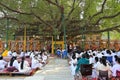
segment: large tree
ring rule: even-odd
[[[69,36],[75,36],[81,34],[98,33],[107,31],[111,31],[115,30],[119,32],[120,32],[120,0],[1,0],[0,3],[0,12],[5,16],[2,16],[1,21],[1,27],[5,25],[6,18],[7,19],[9,19],[10,24],[12,27],[10,28],[18,29],[13,27],[19,26],[17,27],[19,27],[22,25],[28,26],[29,28],[36,27],[36,26],[39,27],[38,33],[36,34],[52,35],[56,34],[59,35],[63,35],[64,31],[63,30],[64,26],[66,29],[66,34]]]

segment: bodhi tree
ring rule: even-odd
[[[64,28],[65,26],[66,31],[66,35],[71,36],[76,36],[81,34],[98,33],[104,32],[107,31],[111,31],[115,30],[119,32],[120,32],[120,0],[1,0],[0,3],[0,12],[4,14],[4,16],[0,18],[1,22],[0,23],[1,26],[0,27],[5,26],[5,23],[4,23],[6,19],[9,19],[11,27],[13,30],[21,26],[22,25],[26,25],[30,27],[29,28],[37,26],[39,30],[37,33],[37,34],[41,34],[40,32],[45,35],[54,35],[55,33],[58,35],[63,35],[64,33],[63,27]],[[80,31],[83,30],[84,28],[84,31]],[[24,26],[22,26],[23,29]]]

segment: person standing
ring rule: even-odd
[[[76,77],[75,74],[76,76],[75,72],[77,65],[77,59],[75,55],[76,54],[73,54],[70,62],[69,61],[71,72],[71,73],[74,77],[75,80],[76,80]]]

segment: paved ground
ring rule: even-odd
[[[50,58],[50,60],[48,64],[41,70],[37,71],[33,76],[29,77],[15,77],[17,76],[13,77],[6,77],[5,79],[5,76],[3,77],[0,76],[0,80],[74,80],[72,76],[71,75],[69,67],[66,59],[52,58]]]
[[[40,80],[41,77],[45,79],[42,80],[73,80],[73,76],[72,78],[69,67],[66,59],[51,58],[50,59],[50,60],[48,64],[43,68],[44,69],[39,71],[32,77],[37,78],[34,80]]]
[[[0,80],[24,80],[25,77],[23,76],[16,76],[12,77],[3,75],[2,77],[0,74]]]

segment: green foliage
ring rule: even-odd
[[[120,15],[118,15],[112,18],[104,18],[102,17],[111,16],[112,16],[120,12],[120,3],[117,2],[117,0],[107,0],[103,8],[103,11],[101,11],[102,5],[104,0],[48,0],[51,1],[54,3],[47,2],[49,1],[47,0],[1,0],[0,2],[7,6],[9,8],[3,7],[5,6],[0,5],[0,11],[4,11],[10,17],[18,19],[16,20],[11,19],[10,24],[13,27],[9,28],[14,31],[15,29],[20,27],[19,26],[24,25],[21,23],[32,23],[39,22],[39,24],[35,25],[35,26],[39,26],[40,32],[38,33],[42,34],[44,33],[44,29],[51,26],[54,29],[50,31],[55,31],[57,27],[60,27],[56,30],[62,32],[62,28],[64,28],[59,26],[62,26],[60,21],[62,21],[61,16],[64,15],[65,22],[68,29],[71,29],[67,31],[69,36],[70,31],[74,32],[75,30],[74,29],[77,29],[77,32],[79,35],[81,31],[79,30],[78,29],[80,29],[80,27],[85,27],[87,28],[88,26],[92,29],[96,30],[96,28],[93,28],[97,25],[101,25],[100,29],[105,29],[110,28],[117,25],[120,25]],[[0,25],[1,28],[5,27],[6,23],[6,18],[3,20],[1,20]],[[64,9],[64,14],[61,14],[61,8],[59,7],[63,7]],[[93,17],[93,15],[99,12],[100,12],[102,12],[96,16]],[[98,24],[94,25],[99,19],[101,19]],[[50,33],[52,32],[46,32],[46,34],[52,34],[57,32]],[[29,25],[29,24],[26,26],[33,27],[34,27],[34,25]],[[73,22],[68,22],[72,20],[77,20]],[[82,14],[83,18],[79,18]],[[91,17],[92,17],[94,18],[92,20]],[[61,33],[59,32],[58,32],[59,34]],[[72,34],[71,32],[70,36]],[[23,14],[24,13],[26,14]],[[48,24],[50,25],[47,25]],[[76,25],[78,26],[75,26]]]
[[[120,34],[116,31],[112,31],[112,33],[110,30],[110,40],[120,40]],[[103,32],[105,33],[102,33],[102,37],[104,38],[101,39],[107,39],[108,37],[108,36],[107,32]]]

